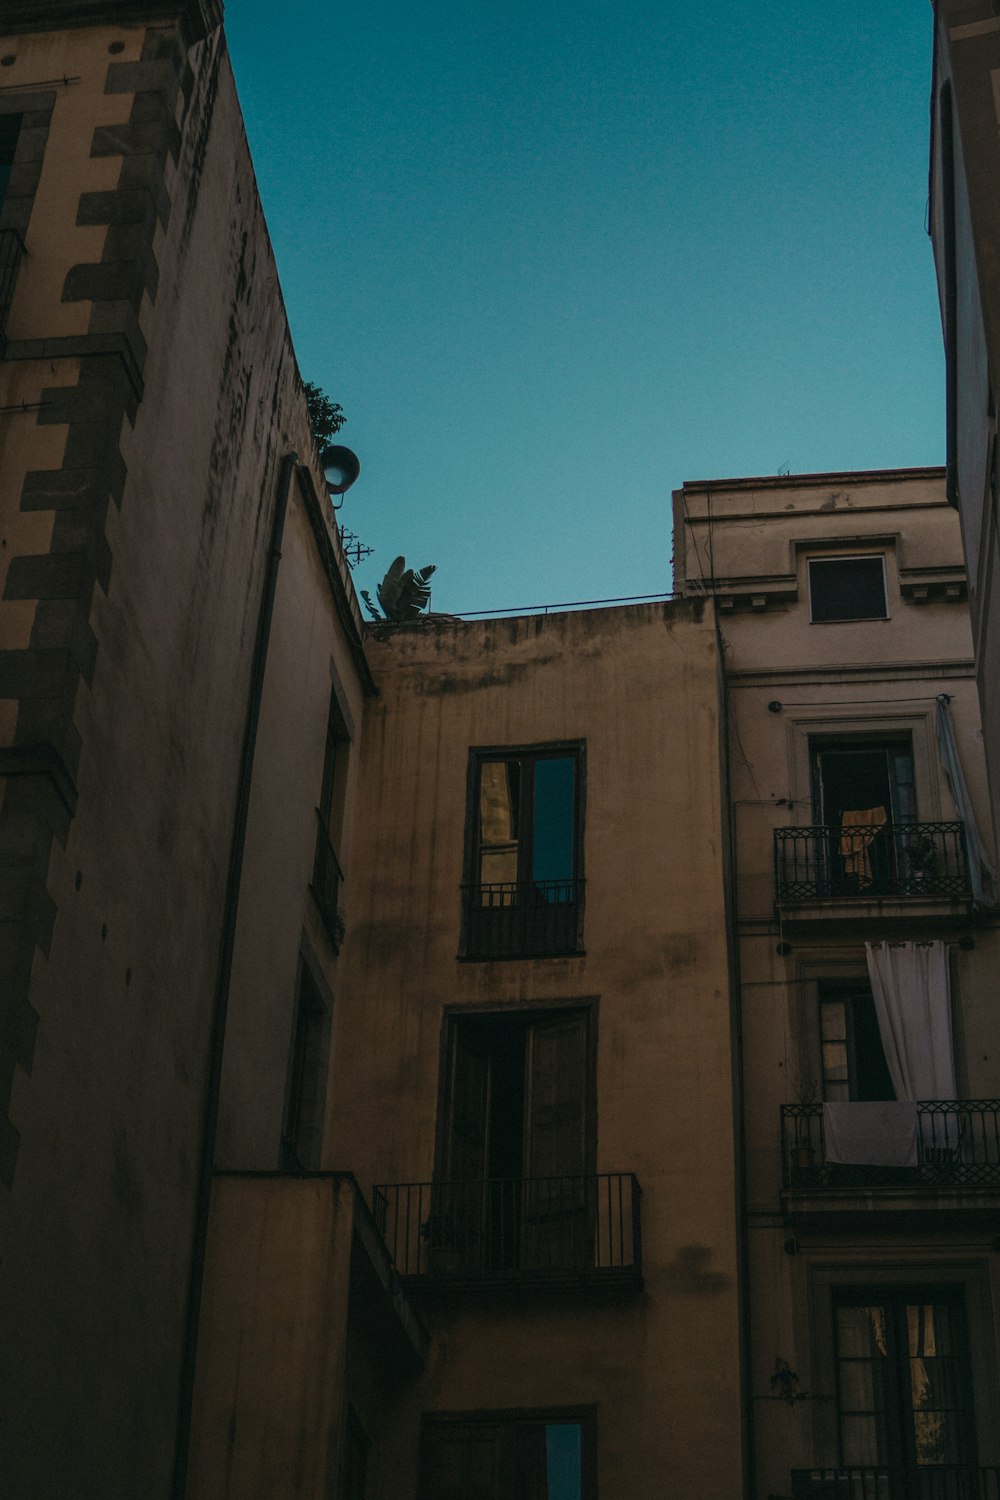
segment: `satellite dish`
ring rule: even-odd
[[[339,495],[345,493],[360,476],[360,462],[352,450],[340,445],[331,445],[323,448],[321,455],[321,462],[325,481],[330,492]]]

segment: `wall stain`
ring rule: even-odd
[[[722,1273],[709,1269],[713,1252],[709,1247],[697,1244],[680,1247],[673,1261],[664,1270],[664,1279],[673,1289],[700,1296],[717,1295],[727,1289],[731,1283],[731,1278]]]

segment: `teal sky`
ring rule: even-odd
[[[931,11],[925,0],[842,0],[838,6],[587,0],[365,0],[352,8],[300,1],[229,0],[226,30],[302,373],[343,404],[349,419],[341,438],[359,453],[363,473],[340,514],[377,552],[355,577],[370,590],[398,552],[412,564],[437,563],[432,608],[461,611],[666,591],[670,585],[670,492],[686,479],[943,462],[943,360],[926,213]]]

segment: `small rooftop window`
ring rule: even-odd
[[[829,622],[882,619],[888,618],[884,558],[880,555],[811,559],[808,564],[811,617],[812,622]]]

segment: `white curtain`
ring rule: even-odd
[[[866,943],[866,956],[882,1043],[897,1100],[954,1100],[956,1096],[948,953],[943,941],[920,943]]]
[[[957,811],[965,829],[970,878],[974,903],[977,907],[995,909],[998,904],[995,875],[984,848],[962,770],[949,709],[950,695],[940,693],[936,700],[936,734],[940,761],[948,779]]]

